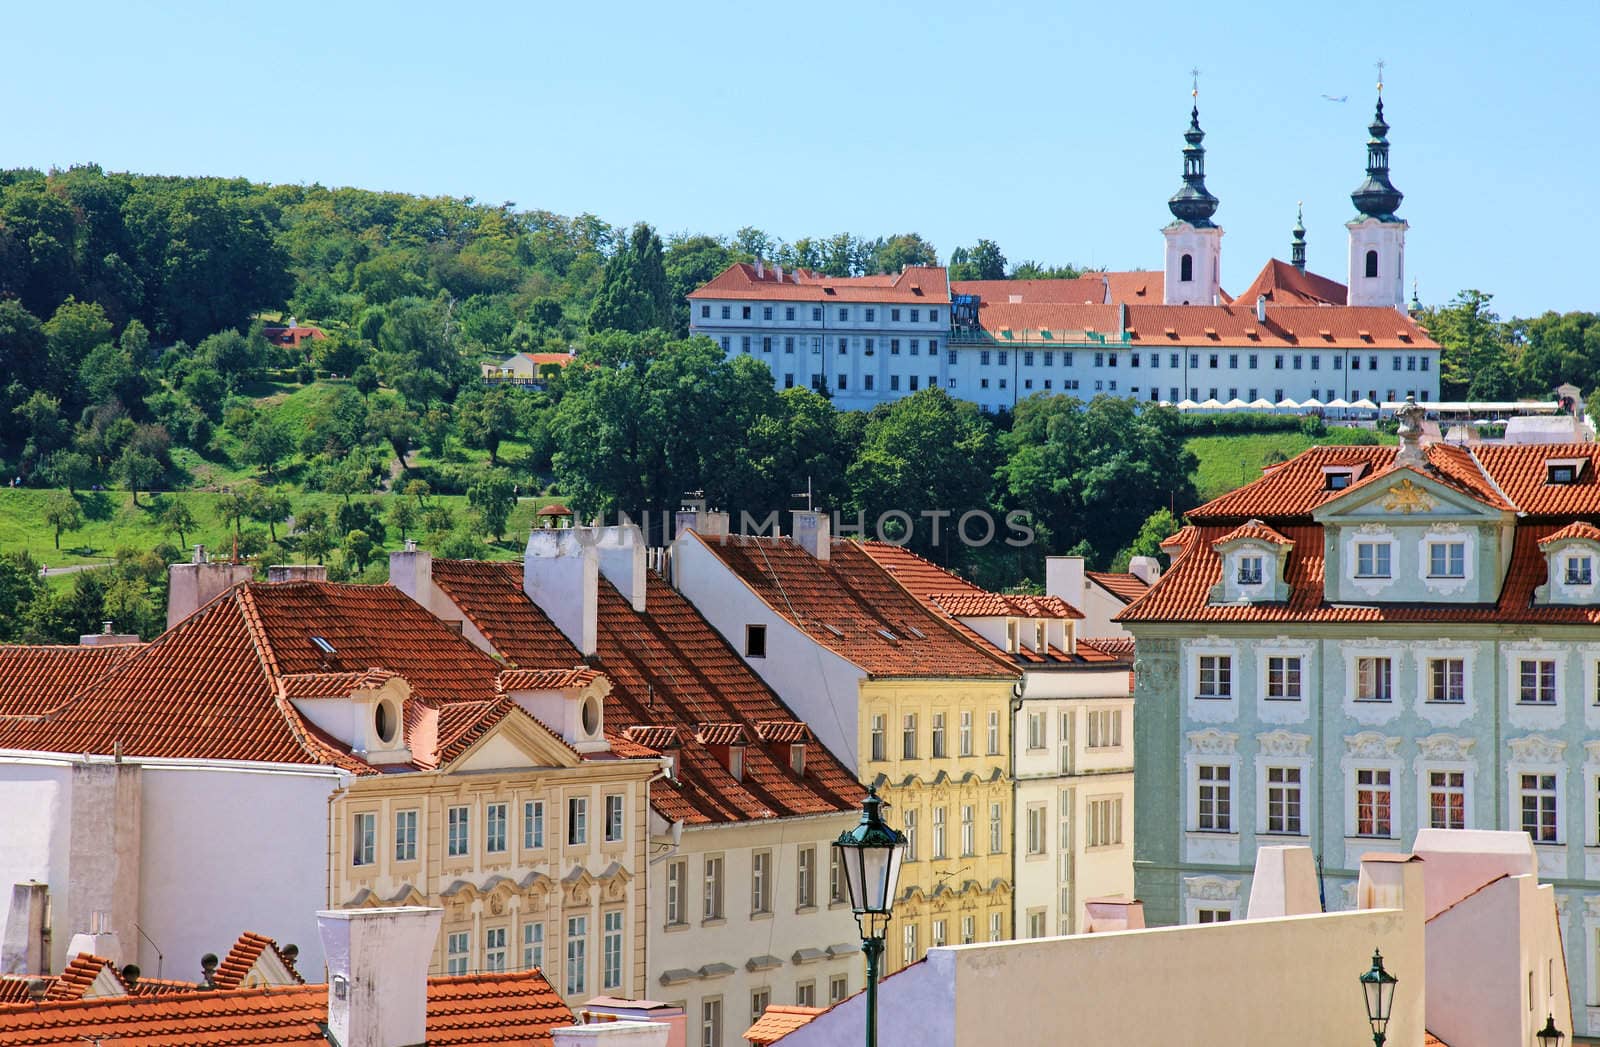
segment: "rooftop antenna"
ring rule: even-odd
[[[791,498],[804,498],[807,512],[814,510],[813,486],[812,477],[808,474],[806,490],[802,492],[795,492],[791,494]]]

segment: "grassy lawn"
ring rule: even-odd
[[[1278,451],[1289,458],[1315,445],[1338,445],[1358,442],[1357,434],[1366,431],[1331,427],[1324,435],[1311,437],[1297,431],[1192,437],[1186,443],[1186,447],[1197,456],[1196,485],[1202,502],[1211,500],[1260,476],[1271,452]],[[1379,434],[1380,443],[1395,444],[1395,437]]]

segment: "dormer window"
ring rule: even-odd
[[[1391,577],[1391,548],[1388,542],[1357,542],[1356,547],[1356,577],[1361,578],[1381,578],[1386,579]]]
[[[791,771],[798,776],[803,776],[805,771],[805,744],[791,744],[789,751],[789,760]]]
[[[1565,584],[1572,586],[1587,586],[1593,584],[1592,558],[1588,555],[1575,555],[1565,557]]]
[[[1353,479],[1352,473],[1345,471],[1330,471],[1325,474],[1325,490],[1333,491],[1342,490],[1350,486]]]
[[[730,775],[737,781],[742,781],[744,751],[742,746],[729,746],[728,751],[727,764]]]
[[[1577,483],[1582,473],[1584,459],[1552,459],[1545,459],[1547,474],[1547,485],[1569,485]]]
[[[1047,650],[1047,638],[1046,623],[1042,620],[1035,622],[1035,650],[1042,654]]]
[[[1239,585],[1261,585],[1263,580],[1263,558],[1259,556],[1241,556],[1238,562],[1237,581]]]
[[[1007,619],[1007,645],[1006,649],[1008,653],[1017,653],[1019,644],[1018,627],[1018,622],[1014,619]]]
[[[1435,578],[1446,578],[1457,579],[1465,577],[1465,542],[1433,542],[1428,545],[1429,557],[1429,576]]]

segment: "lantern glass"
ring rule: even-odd
[[[843,872],[852,910],[857,914],[888,915],[894,902],[905,845],[905,837],[883,823],[879,815],[881,804],[874,790],[870,790],[864,803],[861,822],[853,829],[841,835],[834,845],[836,857]]]
[[[1540,1047],[1558,1047],[1564,1037],[1564,1033],[1554,1025],[1553,1014],[1548,1014],[1546,1026],[1535,1034]]]
[[[1398,979],[1384,969],[1380,952],[1375,951],[1372,968],[1360,976],[1365,999],[1368,1018],[1374,1033],[1384,1033],[1392,1012],[1393,999]]]

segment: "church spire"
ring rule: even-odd
[[[1291,250],[1291,262],[1302,274],[1306,271],[1306,231],[1303,225],[1303,203],[1297,205],[1297,221],[1292,231]]]
[[[1382,61],[1378,62],[1379,76],[1377,86],[1378,96],[1373,121],[1369,127],[1370,136],[1367,146],[1367,177],[1350,196],[1360,214],[1390,222],[1399,221],[1395,214],[1404,195],[1391,183],[1389,175],[1389,144],[1387,138],[1388,125],[1384,119],[1382,93]]]
[[[1191,123],[1185,135],[1183,186],[1169,200],[1169,209],[1177,220],[1199,228],[1212,227],[1211,219],[1219,205],[1218,199],[1207,190],[1204,181],[1204,133],[1198,122],[1198,70],[1192,70],[1193,77]]]

